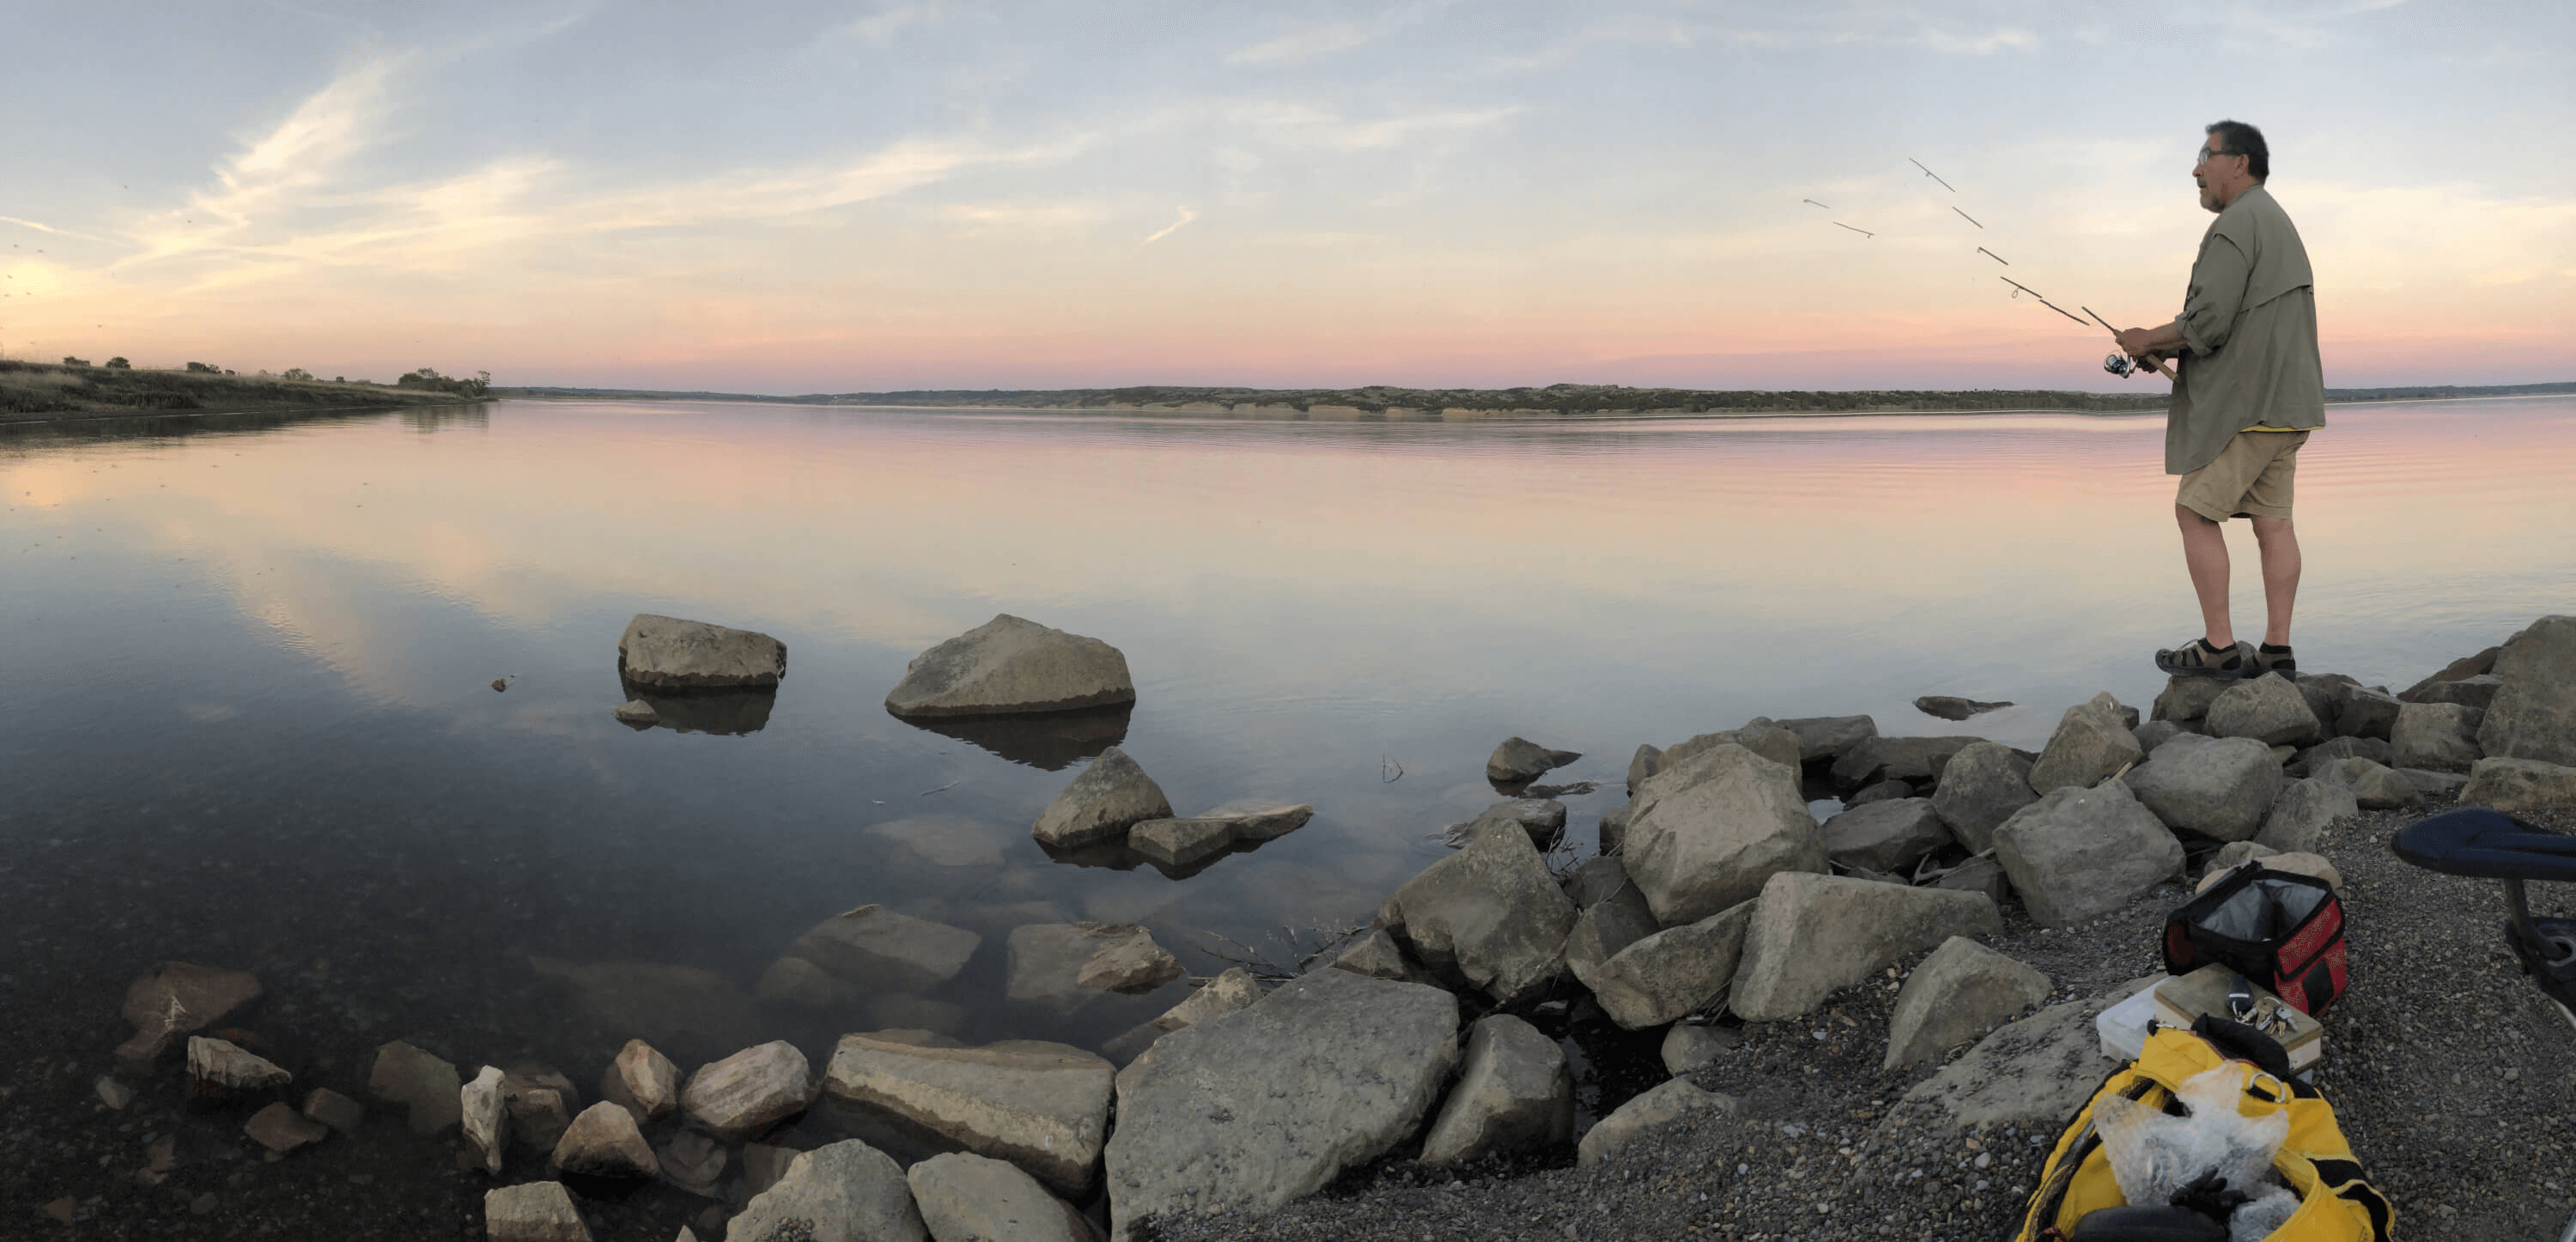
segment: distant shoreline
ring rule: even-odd
[[[113,419],[345,413],[479,403],[490,400],[477,380],[453,380],[428,373],[428,383],[409,377],[394,385],[261,374],[245,376],[210,369],[183,371],[112,366],[40,363],[0,359],[0,426],[73,423]]]

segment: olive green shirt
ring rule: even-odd
[[[2258,184],[2243,191],[2208,225],[2192,270],[2185,306],[2177,321],[2185,341],[2168,415],[2165,471],[2183,475],[2208,464],[2244,428],[2299,430],[2324,426],[2322,377],[2310,264],[2294,225],[2264,187]]]

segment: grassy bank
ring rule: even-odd
[[[293,412],[454,404],[490,398],[452,388],[292,379],[272,376],[240,376],[216,373],[78,366],[0,360],[0,423],[62,420],[185,412]],[[470,387],[474,381],[448,381]]]

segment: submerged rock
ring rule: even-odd
[[[790,943],[785,955],[807,960],[845,981],[869,989],[918,994],[958,975],[982,941],[980,935],[971,931],[895,912],[869,903],[822,921]]]
[[[300,1115],[292,1106],[282,1102],[272,1102],[257,1112],[245,1124],[243,1133],[269,1151],[282,1154],[328,1137],[331,1132],[329,1127]]]
[[[1162,789],[1120,747],[1108,747],[1049,803],[1033,825],[1032,834],[1042,845],[1066,850],[1122,838],[1131,828],[1144,821],[1172,817],[1172,808]]]
[[[317,1088],[308,1094],[302,1110],[304,1116],[344,1135],[354,1133],[364,1117],[364,1107],[353,1099],[327,1088]]]
[[[691,1120],[706,1131],[726,1141],[741,1141],[758,1135],[779,1122],[804,1110],[812,1093],[813,1081],[809,1064],[803,1053],[785,1041],[775,1041],[742,1051],[702,1067],[691,1075],[681,1094],[681,1106]]]
[[[636,615],[619,642],[621,676],[630,683],[660,689],[705,689],[776,686],[783,677],[786,655],[783,643],[766,634],[651,614]]]
[[[943,716],[1066,711],[1135,702],[1136,694],[1123,653],[1099,639],[1069,633],[1002,613],[984,625],[928,648],[909,663],[904,677],[886,699],[886,709],[897,716]]]
[[[183,1037],[231,1019],[262,996],[262,987],[250,973],[174,961],[161,964],[128,986],[122,1016],[136,1027],[136,1034],[115,1050],[116,1061],[131,1070],[149,1069]]]
[[[288,1071],[226,1040],[192,1035],[187,1044],[187,1070],[193,1089],[202,1095],[215,1097],[255,1092],[285,1085],[293,1078]]]
[[[640,1179],[654,1176],[659,1170],[658,1160],[631,1113],[614,1103],[601,1100],[576,1116],[554,1149],[551,1159],[556,1167],[570,1174],[615,1179]]]
[[[649,1123],[667,1116],[680,1105],[680,1078],[674,1062],[641,1039],[630,1039],[603,1074],[600,1086],[602,1098],[628,1109],[639,1123]]]
[[[721,1181],[729,1158],[726,1149],[704,1132],[685,1127],[655,1152],[663,1180],[689,1193],[708,1198],[722,1198]]]
[[[590,1235],[566,1188],[560,1182],[543,1181],[489,1190],[484,1197],[484,1224],[488,1242],[590,1242]]]
[[[648,728],[661,722],[661,717],[656,708],[645,700],[639,698],[629,700],[612,709],[612,717],[621,723],[640,728]]]

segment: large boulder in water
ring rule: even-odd
[[[621,675],[633,686],[666,689],[713,689],[747,687],[775,687],[783,677],[786,655],[784,644],[769,635],[700,622],[640,613],[630,623],[619,643]]]
[[[1066,711],[1135,702],[1136,694],[1123,653],[1106,643],[1002,613],[984,625],[931,647],[911,661],[903,679],[886,698],[886,708],[895,715],[925,717]]]

